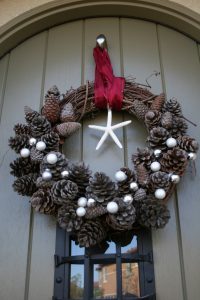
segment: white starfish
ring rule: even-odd
[[[122,145],[119,140],[115,133],[112,131],[118,128],[124,127],[132,122],[131,120],[122,122],[118,124],[112,126],[112,111],[108,106],[107,124],[106,126],[89,125],[88,127],[94,129],[101,131],[104,131],[104,133],[101,138],[97,145],[96,150],[98,150],[102,145],[109,135],[111,136],[111,137],[118,146],[119,148],[123,148]]]

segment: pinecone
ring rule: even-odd
[[[100,221],[98,219],[96,220],[89,220],[82,225],[81,228],[78,233],[78,242],[80,247],[91,247],[99,243],[105,239],[106,237],[106,232]]]
[[[121,182],[117,182],[118,189],[117,193],[118,191],[118,196],[122,196],[126,194],[129,194],[130,192],[130,183],[134,181],[135,181],[135,175],[133,171],[128,168],[121,168],[120,170],[124,172],[127,176],[126,180],[125,180]]]
[[[138,183],[143,187],[147,187],[147,186],[149,182],[149,172],[145,167],[143,164],[140,164],[136,166],[136,174]]]
[[[34,147],[32,147],[30,151],[30,157],[32,162],[38,163],[42,161],[44,157],[44,153],[43,152],[38,150]]]
[[[163,92],[162,94],[158,95],[153,101],[150,108],[152,110],[162,111],[161,110],[165,102],[165,96]]]
[[[76,118],[74,113],[74,109],[72,104],[70,103],[66,103],[62,108],[61,110],[60,117],[61,122],[74,122]]]
[[[89,182],[89,186],[87,186],[86,190],[88,198],[92,198],[103,205],[105,205],[115,197],[116,193],[115,187],[115,183],[110,180],[110,178],[103,173],[99,172],[96,172]]]
[[[133,108],[132,108],[128,111],[133,114],[140,120],[144,120],[145,118],[146,113],[150,110],[148,108],[142,101],[136,100],[133,103]]]
[[[55,132],[51,132],[47,134],[46,134],[41,137],[41,139],[46,145],[46,147],[45,152],[48,153],[50,151],[57,151],[55,152],[59,151],[59,143],[60,139],[57,133]]]
[[[150,148],[145,148],[143,149],[137,148],[137,153],[133,155],[132,156],[132,161],[135,167],[140,164],[142,164],[148,169],[149,169],[152,161],[152,155],[150,150],[148,149]]]
[[[20,123],[17,124],[14,126],[14,130],[17,136],[18,135],[30,135],[30,126],[25,124],[18,124]]]
[[[14,181],[13,186],[14,191],[16,191],[19,195],[26,196],[30,196],[35,192],[37,188],[36,189],[36,184],[37,174],[31,174],[27,175],[23,175],[23,176],[19,178]]]
[[[55,123],[59,121],[60,113],[60,108],[59,101],[57,96],[52,95],[45,98],[45,103],[42,109],[42,115],[45,116],[48,121],[52,123]]]
[[[58,132],[59,136],[64,137],[68,137],[74,133],[81,128],[81,124],[76,122],[66,122],[68,123],[63,123],[56,126],[56,131]]]
[[[76,213],[77,206],[75,202],[69,202],[59,208],[58,211],[58,220],[59,226],[67,231],[67,232],[80,231],[83,226],[82,225],[83,221],[82,218],[78,217]]]
[[[172,112],[167,111],[163,113],[161,119],[161,123],[162,127],[164,127],[166,129],[170,129],[173,125],[173,117],[171,113]]]
[[[145,190],[141,188],[137,190],[134,195],[134,200],[137,201],[142,201],[146,199],[147,195]]]
[[[61,173],[62,171],[67,169],[68,164],[68,160],[65,157],[65,155],[59,152],[50,152],[49,154],[51,153],[56,154],[57,158],[57,162],[55,164],[51,164],[47,162],[47,158],[48,154],[44,157],[43,161],[41,162],[40,169],[41,174],[47,169],[49,169],[52,175],[52,179],[54,180],[58,180],[61,179]]]
[[[188,152],[197,152],[199,147],[198,143],[195,139],[188,136],[183,136],[178,138],[178,144],[180,148]]]
[[[53,85],[47,92],[45,96],[45,100],[46,99],[50,97],[55,97],[57,99],[61,98],[60,97],[60,93],[57,86],[55,85]]]
[[[160,169],[164,172],[170,173],[174,173],[178,175],[183,175],[187,165],[187,154],[185,151],[178,148],[173,148],[172,150],[168,150],[165,154],[164,152],[162,159],[160,160],[161,166],[162,168]]]
[[[151,188],[153,191],[159,188],[162,188],[166,190],[168,189],[170,185],[169,174],[164,172],[159,171],[157,172],[156,172],[150,175],[150,184]]]
[[[164,111],[166,111],[170,112],[175,115],[179,117],[182,117],[182,113],[181,106],[177,100],[175,99],[171,99],[165,103],[164,107]]]
[[[165,128],[161,127],[154,127],[150,132],[150,134],[147,140],[149,144],[152,149],[156,149],[157,148],[163,150],[167,148],[166,143],[167,138],[168,140],[169,134],[169,133]]]
[[[40,138],[41,136],[50,132],[51,130],[51,125],[47,119],[43,116],[37,116],[39,117],[35,117],[31,123],[31,132],[32,136],[36,138]]]
[[[50,190],[42,189],[40,189],[34,193],[31,198],[30,203],[31,201],[31,206],[36,210],[34,211],[38,212],[49,215],[56,215],[57,209],[57,207],[52,200]]]
[[[177,138],[182,135],[185,135],[187,131],[188,127],[187,123],[186,122],[183,118],[175,117],[173,119],[173,125],[170,131],[172,137]]]
[[[25,118],[27,122],[27,123],[31,123],[35,117],[39,117],[41,115],[36,111],[35,111],[29,107],[27,106],[25,106],[24,109],[25,114]]]
[[[54,203],[61,205],[62,205],[69,202],[70,201],[75,199],[78,193],[78,188],[77,184],[69,180],[62,179],[62,180],[55,182],[51,190],[52,196]]]
[[[30,173],[39,173],[39,164],[31,163],[33,162],[29,159],[31,158],[25,158],[19,157],[11,163],[10,162],[10,167],[11,169],[10,174],[11,174],[16,177],[20,177],[24,175],[28,175]]]
[[[77,163],[70,166],[69,171],[70,169],[69,179],[74,182],[78,185],[78,197],[84,196],[86,191],[86,187],[88,186],[90,177],[91,175],[91,171],[90,171],[88,166],[87,166],[83,163]]]
[[[141,204],[140,209],[139,223],[143,226],[148,227],[146,228],[151,228],[155,229],[162,228],[168,223],[170,217],[170,213],[166,206],[160,203],[160,202],[153,199],[149,199],[151,200],[145,201]]]
[[[145,118],[145,123],[148,129],[153,129],[151,128],[155,127],[159,126],[161,117],[161,113],[159,111],[155,110],[150,110],[146,113]]]
[[[16,153],[20,153],[21,149],[24,148],[29,148],[29,137],[30,136],[22,134],[24,135],[17,135],[14,137],[10,137],[9,141],[9,145],[11,148],[11,149],[15,150]]]
[[[52,187],[55,182],[56,181],[51,180],[47,181],[42,178],[43,177],[38,177],[36,181],[36,184],[37,188],[42,189],[48,189]]]
[[[96,219],[96,218],[101,216],[107,213],[107,211],[106,207],[105,207],[101,205],[97,205],[93,207],[89,207],[86,209],[86,213],[84,217],[87,219]]]

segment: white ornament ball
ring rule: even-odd
[[[155,162],[151,163],[151,166],[150,167],[153,172],[156,172],[160,170],[161,166],[159,162]]]
[[[175,174],[172,174],[170,178],[172,182],[176,184],[180,182],[180,176]]]
[[[95,199],[91,198],[89,198],[87,202],[87,206],[90,207],[96,206],[95,205],[96,202]]]
[[[130,185],[130,189],[134,191],[137,191],[138,189],[139,188],[137,183],[135,182],[131,182]]]
[[[119,182],[121,182],[127,179],[127,175],[122,171],[119,171],[115,173],[115,179]]]
[[[113,214],[117,213],[119,208],[117,203],[113,201],[112,201],[108,203],[107,206],[107,210],[108,212]]]
[[[80,197],[78,200],[78,206],[81,207],[85,207],[87,204],[87,199],[84,197]]]
[[[86,209],[83,207],[78,207],[76,210],[76,212],[77,216],[82,217],[86,214]]]
[[[160,188],[156,190],[155,193],[155,197],[160,200],[163,200],[165,198],[166,194],[165,190]]]
[[[48,181],[52,179],[52,175],[50,171],[47,169],[42,173],[42,178],[46,181]]]
[[[46,145],[43,141],[39,141],[38,143],[37,141],[36,148],[37,150],[42,151],[46,149]]]
[[[167,147],[172,148],[176,146],[177,144],[177,142],[175,138],[168,138],[166,142]]]
[[[65,170],[61,172],[61,177],[63,178],[67,178],[69,175],[69,171]]]
[[[21,157],[26,158],[30,156],[30,150],[28,148],[25,148],[21,149],[20,153]]]
[[[131,204],[133,202],[133,198],[131,194],[128,194],[124,196],[123,201],[123,202],[127,204]]]
[[[37,140],[34,138],[30,138],[29,141],[29,145],[33,146],[34,145],[36,144]]]
[[[156,149],[155,151],[154,149],[154,153],[155,157],[158,157],[156,158],[160,157],[160,156],[162,152],[160,149]]]
[[[55,164],[57,161],[58,160],[56,154],[52,153],[51,153],[47,155],[47,162],[50,164]]]
[[[188,154],[189,161],[190,160],[195,160],[197,158],[197,154],[192,152]]]

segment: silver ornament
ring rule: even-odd
[[[188,153],[188,159],[191,160],[195,160],[197,158],[197,154],[193,152],[189,152],[191,153]]]
[[[87,206],[90,207],[96,206],[95,205],[96,202],[95,199],[91,198],[89,198],[87,202]]]
[[[121,182],[127,179],[127,175],[122,171],[117,171],[115,174],[115,179],[119,182]]]
[[[43,141],[39,141],[38,143],[37,141],[36,148],[37,150],[42,151],[46,149],[46,145]]]
[[[108,203],[107,206],[107,210],[108,212],[113,214],[117,213],[119,208],[117,203],[113,201],[112,201]]]
[[[170,179],[172,182],[176,184],[180,182],[180,176],[175,174],[171,174]]]
[[[46,169],[42,174],[42,178],[46,181],[48,181],[52,179],[52,175],[49,169]]]
[[[63,178],[67,178],[69,175],[69,171],[65,170],[64,169],[61,173],[61,177]]]
[[[139,188],[137,183],[135,182],[131,182],[130,185],[130,189],[134,191],[137,191],[138,189]]]
[[[47,162],[50,164],[55,164],[56,163],[58,159],[56,155],[57,154],[51,153],[47,155]]]
[[[77,216],[82,217],[86,214],[86,209],[83,207],[78,207],[76,210],[76,212]]]
[[[156,172],[160,170],[161,166],[159,162],[155,162],[151,163],[150,167],[153,172]]]
[[[30,150],[28,148],[25,148],[21,149],[20,153],[21,157],[26,158],[30,156]]]
[[[165,198],[166,194],[165,190],[160,188],[156,190],[155,193],[155,197],[160,200],[163,200]]]
[[[166,144],[168,148],[172,148],[176,146],[177,144],[177,143],[176,139],[171,137],[172,138],[168,138],[166,141]]]
[[[123,201],[123,202],[127,204],[131,204],[133,202],[133,198],[131,194],[128,194],[124,196]]]
[[[87,206],[87,199],[84,197],[80,197],[78,200],[78,205],[79,207],[83,207]]]
[[[154,156],[157,158],[161,156],[162,151],[160,149],[156,149],[155,151],[154,149]]]
[[[36,139],[32,137],[32,138],[29,139],[29,145],[33,146],[34,145],[36,144],[37,140]]]

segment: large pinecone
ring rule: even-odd
[[[115,187],[115,183],[111,181],[111,179],[103,173],[99,172],[96,172],[89,182],[89,186],[86,189],[86,193],[87,191],[88,198],[93,198],[98,202],[103,204],[101,205],[105,205],[115,197],[116,193]]]
[[[161,167],[161,169],[163,172],[174,173],[179,175],[183,175],[187,165],[187,154],[184,150],[177,148],[173,148],[172,150],[168,150],[165,154],[164,152],[162,159],[160,161],[162,169]]]
[[[26,175],[30,173],[39,173],[39,164],[36,164],[31,161],[30,158],[24,158],[20,157],[18,158],[12,162],[10,164],[11,171],[10,172],[13,176],[18,177],[22,177],[20,176]]]
[[[163,150],[166,149],[166,141],[168,138],[169,137],[169,133],[165,128],[161,127],[154,127],[150,132],[150,134],[147,140],[148,140],[149,144],[152,149],[159,149]]]
[[[173,116],[171,112],[167,111],[163,113],[161,119],[161,123],[162,127],[167,128],[165,129],[170,129],[173,125]]]
[[[24,134],[22,135],[17,135],[14,137],[10,137],[9,141],[9,145],[16,153],[20,153],[21,149],[24,148],[29,148],[29,136]]]
[[[42,109],[42,115],[44,115],[48,121],[52,123],[57,123],[55,122],[59,121],[60,113],[60,107],[58,98],[59,97],[51,95],[53,96],[46,96],[45,101],[45,103]]]
[[[140,213],[139,218],[138,220],[141,225],[146,227],[155,229],[162,228],[168,223],[170,217],[170,213],[166,206],[158,201],[153,199],[149,199],[149,200],[143,202],[140,207]]]
[[[46,145],[46,147],[45,152],[48,153],[50,151],[59,151],[59,143],[60,139],[58,134],[55,132],[51,132],[47,134],[46,134],[41,137],[41,139]]]
[[[55,182],[56,181],[50,180],[47,181],[45,180],[41,177],[38,177],[36,181],[36,184],[37,188],[46,189],[50,189],[53,185]]]
[[[183,136],[178,139],[178,144],[180,148],[188,152],[197,152],[199,147],[198,143],[195,139],[188,136]]]
[[[35,192],[32,196],[30,201],[33,208],[38,212],[49,215],[55,215],[57,211],[57,206],[52,200],[51,194],[50,190],[44,189],[39,189],[39,190]]]
[[[23,196],[32,196],[33,193],[37,190],[36,185],[36,180],[38,175],[36,174],[28,174],[30,175],[25,175],[19,178],[14,181],[13,186],[14,191],[15,191],[19,194]]]
[[[156,127],[160,125],[161,115],[162,114],[158,111],[156,110],[150,110],[146,113],[145,118],[145,123],[148,129],[153,129],[151,128]]]
[[[181,106],[177,100],[175,99],[171,99],[165,103],[164,107],[164,111],[168,111],[175,115],[179,117],[182,117],[182,113]]]
[[[146,191],[142,188],[140,188],[135,192],[134,197],[134,201],[141,201],[145,200],[147,196]]]
[[[89,220],[82,225],[81,228],[78,233],[78,242],[80,247],[91,247],[99,243],[105,239],[106,237],[106,232],[101,222],[97,219],[98,220]]]
[[[86,187],[88,186],[90,177],[91,175],[91,171],[90,171],[88,166],[87,166],[83,163],[77,163],[70,166],[70,172],[69,179],[74,182],[78,185],[78,195],[79,197],[84,196],[86,191]]]
[[[136,168],[136,174],[138,183],[143,187],[147,187],[147,186],[149,182],[149,172],[145,167],[143,164],[138,164],[140,165],[136,165],[135,170]]]
[[[118,189],[117,193],[118,191],[118,196],[122,196],[126,194],[129,194],[130,192],[130,183],[134,181],[135,181],[135,175],[133,171],[128,168],[121,168],[120,170],[124,172],[127,176],[127,178],[123,181],[121,182],[117,182]]]
[[[29,107],[27,106],[25,106],[24,109],[25,114],[25,118],[27,122],[27,123],[31,123],[35,117],[39,117],[41,115],[36,111],[35,111]]]
[[[164,172],[159,171],[157,172],[156,172],[150,175],[150,185],[152,190],[154,191],[155,189],[162,188],[166,190],[168,189],[170,185],[169,174]]]
[[[31,129],[30,131],[30,126],[25,124],[18,124],[20,123],[16,124],[14,127],[14,130],[16,134],[16,135],[20,135],[25,134],[30,135]]]
[[[98,205],[96,205],[93,207],[89,207],[86,209],[86,213],[84,217],[87,219],[96,219],[96,218],[101,216],[107,213],[107,211],[106,207],[96,204]]]
[[[83,219],[77,216],[76,212],[77,206],[75,202],[69,202],[59,208],[58,211],[58,220],[59,226],[67,231],[67,232],[80,231],[83,221]]]
[[[174,116],[173,118],[173,122],[172,127],[170,131],[172,137],[173,136],[175,138],[179,137],[181,135],[185,135],[187,131],[188,127],[188,126],[185,120],[182,118]]]
[[[137,153],[133,154],[132,157],[132,161],[135,167],[140,164],[142,164],[148,169],[149,169],[152,161],[152,154],[150,150],[148,149],[150,148],[145,148],[143,149],[137,148]]]
[[[61,110],[60,117],[61,122],[74,122],[76,118],[75,115],[73,106],[70,102],[68,103],[67,103],[63,106]]]
[[[148,108],[142,101],[136,100],[133,103],[133,108],[132,108],[128,111],[131,111],[129,112],[135,114],[136,117],[140,120],[144,120],[145,118],[145,116],[149,109]]]
[[[31,133],[33,137],[38,138],[39,138],[44,135],[50,132],[51,130],[51,125],[47,119],[43,116],[38,116],[33,119],[31,123]]]
[[[40,170],[41,174],[47,169],[49,169],[53,177],[53,180],[57,180],[61,179],[61,173],[62,171],[67,169],[68,164],[68,160],[65,157],[65,155],[59,152],[50,152],[49,154],[52,153],[56,154],[57,158],[57,162],[55,164],[51,164],[47,162],[47,159],[48,153],[44,158],[40,166]]]
[[[62,180],[55,182],[51,190],[52,196],[54,203],[61,205],[62,205],[69,202],[70,200],[74,200],[76,197],[78,193],[78,188],[77,184],[69,180],[62,179]]]
[[[162,94],[158,95],[153,101],[150,108],[152,110],[162,111],[161,110],[165,102],[165,96],[163,92]]]

